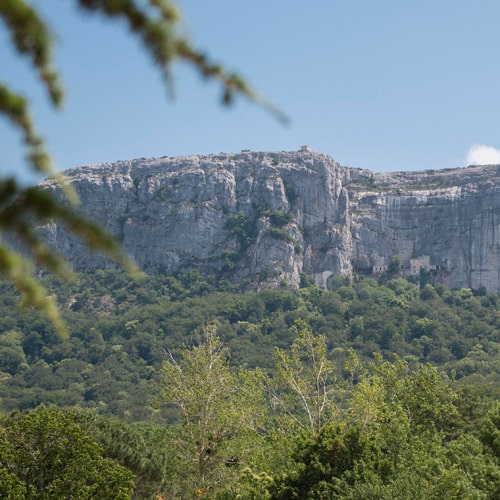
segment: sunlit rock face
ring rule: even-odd
[[[453,287],[485,288],[500,292],[500,166],[482,166],[434,171],[379,173],[341,166],[329,156],[307,150],[296,152],[249,152],[190,157],[142,159],[71,169],[65,173],[81,199],[83,212],[100,223],[121,241],[124,249],[148,272],[177,272],[195,268],[206,274],[215,274],[237,282],[245,279],[260,286],[298,285],[304,274],[326,289],[331,275],[382,272],[394,256],[401,258],[402,273],[409,275],[423,269]],[[111,265],[104,257],[90,252],[61,227],[53,224],[41,228],[49,242],[80,271]],[[53,182],[47,180],[43,185],[48,189],[58,189]]]

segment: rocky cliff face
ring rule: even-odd
[[[175,272],[195,267],[206,273],[218,273],[236,280],[250,279],[265,286],[272,286],[284,281],[297,287],[302,272],[326,288],[333,274],[351,275],[355,272],[384,272],[392,258],[399,256],[405,274],[418,273],[420,269],[435,273],[451,287],[484,287],[500,292],[500,166],[486,166],[436,171],[406,172],[380,174],[341,166],[328,156],[308,151],[295,152],[253,152],[172,158],[141,159],[73,169],[65,173],[81,198],[84,212],[118,237],[126,251],[147,271]],[[91,253],[61,228],[53,224],[43,228],[46,239],[79,270],[110,265],[103,257]],[[57,189],[51,181],[45,181],[45,189]]]

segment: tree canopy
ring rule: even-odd
[[[3,498],[64,498],[129,499],[133,488],[133,475],[129,470],[108,459],[103,457],[101,448],[75,423],[63,411],[53,408],[40,407],[36,410],[10,417],[0,429],[0,494]]]
[[[33,312],[16,313],[12,284],[0,284],[0,412],[22,411],[0,421],[0,474],[4,497],[25,498],[26,482],[20,481],[24,446],[10,446],[20,429],[37,428],[37,434],[49,435],[56,419],[61,437],[75,433],[75,443],[92,441],[96,460],[109,459],[134,474],[134,497],[249,499],[294,498],[498,498],[499,476],[498,337],[499,295],[430,285],[426,290],[399,279],[380,284],[368,277],[351,284],[339,279],[331,292],[314,287],[237,293],[215,278],[207,282],[195,271],[175,276],[152,275],[141,281],[131,281],[121,269],[79,275],[78,285],[44,278],[50,293],[56,296],[72,335],[61,342],[48,319]],[[49,453],[69,453],[77,464],[79,455],[55,442]],[[59,408],[36,408],[41,402],[57,404]],[[98,479],[100,469],[81,469]],[[23,444],[34,440],[25,433]]]

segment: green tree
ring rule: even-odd
[[[398,275],[401,270],[402,262],[401,257],[396,255],[389,257],[388,270],[388,271],[392,276]]]
[[[11,498],[7,493],[15,495],[24,492],[24,498],[33,499],[48,499],[52,498],[69,499],[129,499],[133,490],[133,475],[129,470],[102,456],[102,449],[75,423],[63,411],[53,408],[41,408],[11,417],[0,429],[0,491],[2,498]]]
[[[392,449],[395,463],[402,447],[406,446],[418,433],[440,433],[452,429],[457,417],[457,411],[454,401],[456,396],[445,376],[440,374],[435,367],[420,364],[416,370],[411,370],[406,361],[398,359],[394,362],[383,361],[379,355],[375,360],[364,373],[359,383],[353,387],[349,404],[351,417],[355,423],[362,426],[369,432],[384,435],[387,440],[388,448]]]
[[[434,480],[432,485],[429,489],[431,493],[430,498],[436,499],[477,498],[495,499],[500,498],[500,463],[486,452],[481,443],[477,438],[469,434],[465,434],[443,447],[442,459],[443,467],[440,474]]]
[[[239,371],[235,373],[230,370],[227,350],[215,333],[215,327],[208,326],[204,328],[202,342],[192,348],[182,352],[180,362],[171,353],[161,369],[161,402],[174,406],[178,410],[182,425],[178,437],[178,452],[184,459],[184,490],[186,498],[212,489],[224,479],[232,475],[232,469],[244,461],[244,455],[253,448],[251,442],[236,440],[247,432],[256,430],[262,424],[265,414],[261,377],[258,372]],[[241,446],[230,446],[238,441]]]
[[[500,469],[494,456],[490,453],[497,431],[497,413],[494,409],[486,419],[483,434],[485,449],[477,438],[467,434],[453,441],[444,432],[446,418],[453,424],[455,419],[454,396],[446,381],[442,379],[434,368],[424,364],[412,371],[402,359],[390,364],[379,359],[360,374],[360,379],[350,390],[351,396],[348,400],[348,412],[341,414],[337,421],[326,425],[316,434],[308,432],[296,435],[292,457],[294,461],[287,471],[276,474],[266,482],[269,497],[273,499],[306,498],[325,498],[394,500],[478,498],[497,499]]]
[[[26,363],[26,357],[21,345],[22,337],[21,333],[16,331],[10,331],[0,334],[0,372],[5,372],[11,374],[15,374],[21,364]]]
[[[498,400],[494,407],[488,412],[483,421],[480,433],[481,441],[489,448],[500,464],[500,403]]]
[[[168,473],[169,466],[168,461],[168,441],[160,434],[163,428],[158,425],[149,425],[135,426],[116,419],[98,414],[94,411],[75,407],[63,410],[72,422],[76,423],[102,448],[104,456],[115,461],[132,472],[135,477],[133,498],[140,500],[151,497],[161,492]],[[154,434],[155,438],[149,440],[149,433]]]
[[[278,411],[283,412],[301,427],[307,428],[314,433],[319,432],[324,425],[333,420],[336,414],[334,400],[335,388],[335,367],[333,362],[327,358],[326,343],[326,335],[315,336],[303,320],[297,320],[292,329],[296,336],[289,353],[277,348],[275,353],[276,371],[272,404]]]
[[[349,480],[360,462],[368,463],[372,466],[377,463],[381,465],[373,439],[368,436],[357,426],[347,426],[343,424],[330,424],[325,426],[316,434],[307,433],[296,438],[294,457],[296,463],[295,467],[274,479],[268,487],[272,500],[331,498],[344,498],[339,494],[348,482],[352,488],[353,480]]]

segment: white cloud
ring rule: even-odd
[[[467,157],[466,164],[469,165],[479,165],[496,164],[500,164],[500,150],[489,146],[477,144],[472,146],[469,150]]]

